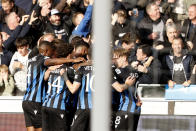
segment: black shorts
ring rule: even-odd
[[[28,101],[23,101],[22,104],[22,106],[24,113],[25,120],[26,126],[27,127],[33,126],[35,128],[42,128],[42,120],[41,107],[42,109],[41,103],[34,102]]]
[[[71,126],[71,131],[90,131],[90,111],[89,109],[85,109],[85,110],[80,109],[78,110],[77,110],[74,116]]]
[[[115,131],[137,131],[137,127],[139,119],[140,114],[135,114],[128,112],[123,111],[119,111],[117,112],[115,117],[116,117],[113,123],[114,125]]]
[[[42,127],[43,131],[69,131],[71,122],[73,120],[69,117],[69,113],[65,112],[67,111],[52,108],[44,107],[42,107],[42,125],[43,125]]]

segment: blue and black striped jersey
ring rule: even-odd
[[[130,87],[122,92],[121,92],[119,96],[120,96],[120,102],[118,110],[132,112],[132,113],[137,112],[136,109],[137,111],[136,101],[137,103],[136,92],[137,80],[140,74],[138,71],[129,66],[128,66],[124,68],[116,68],[114,74],[115,74],[114,77],[115,77],[114,79],[119,82],[119,83],[124,84],[124,83],[129,76],[133,76],[137,78],[136,81],[135,85],[131,87]]]
[[[92,95],[95,90],[94,91],[93,85],[93,81],[94,77],[93,72],[93,66],[82,66],[76,73],[74,80],[75,81],[80,82],[81,84],[79,92],[78,100],[77,109],[92,109]]]
[[[26,92],[24,96],[23,101],[32,101],[41,103],[42,102],[45,95],[44,80],[44,75],[47,68],[44,64],[45,60],[49,58],[42,55],[38,55],[28,60],[28,64],[27,79],[27,87]]]
[[[46,96],[42,106],[58,109],[62,110],[66,110],[67,111],[71,109],[73,105],[72,104],[72,98],[73,100],[75,95],[72,95],[67,86],[64,80],[63,76],[60,75],[60,70],[65,67],[62,66],[50,72],[50,75],[48,81],[48,88]]]

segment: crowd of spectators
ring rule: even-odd
[[[176,84],[182,84],[187,87],[191,84],[195,84],[195,76],[194,76],[196,68],[195,64],[196,56],[196,0],[190,0],[187,1],[183,0],[112,0],[113,5],[111,19],[112,33],[112,39],[111,43],[112,51],[122,47],[129,52],[128,63],[142,74],[139,78],[139,82],[143,84],[168,84],[171,88]],[[32,4],[31,13],[27,13],[22,7],[17,6],[13,0],[1,0],[0,21],[1,25],[0,36],[0,90],[2,95],[24,95],[26,87],[27,70],[28,60],[38,53],[37,47],[41,41],[48,41],[48,42],[69,44],[73,45],[74,49],[73,58],[82,54],[86,54],[84,48],[79,48],[81,45],[76,44],[82,41],[90,46],[94,43],[92,31],[92,24],[93,0],[59,0],[58,2],[54,2],[54,0],[31,0]],[[76,71],[82,63],[73,63],[73,67]],[[116,53],[114,57],[118,57]],[[60,48],[59,51],[63,52]]]

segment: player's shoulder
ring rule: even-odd
[[[39,54],[33,57],[28,60],[30,62],[35,62],[42,61],[49,58],[49,57],[41,55],[42,54]]]

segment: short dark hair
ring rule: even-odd
[[[74,47],[78,42],[83,41],[82,37],[78,36],[74,36],[76,37],[73,37],[70,44],[72,44]]]
[[[66,43],[65,42],[65,41],[61,39],[55,38],[53,38],[55,39],[51,42],[56,46],[62,43],[64,44],[68,44]]]
[[[141,49],[144,55],[145,53],[148,57],[152,55],[152,53],[151,46],[150,46],[146,44],[142,45],[141,45],[137,48],[140,49]]]
[[[45,41],[41,41],[39,45],[40,48],[42,45],[46,45],[53,49],[54,51],[56,48],[56,46],[51,42]]]
[[[74,49],[72,45],[64,43],[58,43],[60,44],[56,45],[56,57],[59,58],[67,57],[68,55],[72,53],[73,49]]]
[[[129,32],[127,33],[123,36],[121,40],[123,44],[124,43],[128,44],[131,43],[136,43],[137,37],[137,36],[135,33],[131,33]]]
[[[15,44],[17,48],[20,47],[29,45],[29,43],[28,39],[24,37],[19,37],[21,38],[17,38],[15,42]]]
[[[75,49],[79,47],[84,46],[88,48],[90,47],[88,43],[87,43],[83,40],[79,41],[74,45],[74,47]]]

